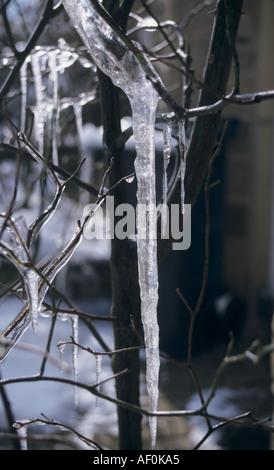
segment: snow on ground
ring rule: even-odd
[[[49,381],[40,381],[33,383],[9,384],[6,389],[15,420],[23,419],[40,418],[42,413],[48,417],[62,422],[67,425],[73,426],[80,432],[91,438],[94,433],[107,432],[115,435],[117,431],[116,422],[116,407],[107,401],[96,398],[88,392],[81,389],[75,390],[73,386]],[[31,327],[25,332],[20,341],[7,356],[0,365],[1,378],[32,376],[38,373],[41,365],[42,357],[41,352],[45,349],[50,327],[50,318],[40,317],[36,334],[32,331]],[[67,345],[61,362],[58,345],[58,341],[70,341],[71,329],[70,321],[57,321],[54,332],[51,351],[52,356],[47,363],[45,375],[49,376],[73,379],[72,360],[72,346]],[[96,364],[94,356],[79,349],[78,356],[77,381],[94,385],[97,381],[96,374]],[[109,310],[109,302],[104,300],[98,300],[85,305],[83,303],[80,307],[96,314],[107,314]],[[79,343],[97,351],[101,351],[100,347],[97,342],[84,327],[79,327]],[[3,324],[12,313],[18,311],[18,302],[9,298],[0,308],[1,329]],[[109,347],[113,347],[113,342],[111,326],[104,322],[99,322],[99,330]],[[101,381],[112,375],[109,358],[103,357],[102,366]],[[102,391],[114,397],[115,393],[113,380],[102,386]],[[0,401],[0,428],[5,429],[7,425],[2,401]],[[74,401],[77,396],[77,403]],[[85,417],[80,419],[80,415]]]

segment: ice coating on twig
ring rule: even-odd
[[[28,450],[27,440],[28,420],[21,420],[19,421],[14,423],[13,426],[16,430],[19,438],[20,438],[20,449],[21,451],[26,450]]]
[[[102,371],[102,356],[101,354],[97,354],[95,355],[96,371],[96,384],[98,384],[100,383]],[[96,407],[98,402],[98,397],[96,395]],[[98,385],[98,390],[100,390],[100,386]]]
[[[98,14],[87,0],[63,0],[63,4],[74,25],[97,65],[104,73],[110,77],[115,85],[123,89],[130,101],[132,110],[132,124],[136,146],[137,155],[135,161],[135,166],[137,181],[137,211],[140,205],[156,207],[155,180],[155,155],[154,130],[156,109],[159,97],[143,69],[138,62],[135,56],[112,29]],[[150,235],[154,233],[150,218],[145,215],[146,221],[144,227],[142,217],[137,217],[137,246],[140,290],[141,294],[141,313],[146,345],[146,376],[150,411],[157,412],[159,369],[159,339],[157,315],[158,293],[157,242],[155,237]],[[152,447],[155,447],[157,422],[155,417],[150,417],[150,423]],[[146,65],[152,69],[150,64],[144,55],[143,59],[147,61]]]

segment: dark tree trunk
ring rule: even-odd
[[[208,55],[205,67],[203,81],[204,85],[201,91],[198,106],[206,106],[215,102],[226,93],[227,85],[231,70],[232,52],[227,36],[226,27],[226,21],[225,0],[219,0],[215,14],[215,20]],[[194,125],[187,153],[187,163],[185,181],[185,203],[194,205],[201,190],[208,168],[210,159],[213,153],[221,120],[221,112],[214,115],[209,115],[197,118]],[[229,5],[231,12],[231,33],[235,41],[242,10],[242,6],[243,0],[226,0]],[[159,262],[163,260],[170,250],[172,245],[173,239],[158,241],[158,254]],[[180,180],[177,180],[169,196],[168,204],[175,204],[180,202],[180,195],[181,189]],[[181,220],[180,231],[182,227],[183,220]]]
[[[132,328],[131,317],[136,328],[140,331],[140,305],[136,247],[130,240],[120,240],[113,238],[111,249],[112,301],[111,313],[118,319],[114,323],[115,349],[131,348],[139,344],[138,337]],[[199,105],[209,105],[225,93],[231,67],[231,50],[226,33],[226,25],[225,4],[224,0],[220,0],[217,5],[216,16],[209,52],[204,75],[204,87],[201,92]],[[197,118],[193,131],[187,156],[186,193],[186,202],[194,204],[201,189],[215,144],[221,117],[220,113],[216,115]],[[116,88],[106,76],[99,72],[102,110],[102,118],[104,129],[104,141],[108,164],[112,156],[114,161],[110,175],[110,186],[118,181],[125,173],[123,169],[123,149],[114,147],[121,132],[120,125],[119,98],[120,91]],[[139,406],[139,383],[140,367],[138,349],[116,354],[113,359],[113,369],[115,373],[125,370],[128,372],[116,379],[116,388],[117,398],[129,403]],[[142,449],[141,430],[141,416],[125,408],[118,408],[119,432],[119,449]],[[242,0],[227,0],[233,11],[232,22],[233,36],[236,37],[242,6]],[[159,260],[163,259],[171,248],[172,240],[159,240]],[[127,202],[122,183],[115,193],[115,207],[122,203]],[[176,183],[169,199],[169,203],[178,203],[180,199],[180,185]]]

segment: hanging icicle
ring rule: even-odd
[[[24,61],[24,62],[21,67],[20,72],[20,80],[21,100],[21,111],[20,128],[21,132],[25,133],[26,119],[27,99],[27,78],[28,68],[29,58]]]
[[[159,97],[150,81],[134,55],[112,29],[97,13],[88,0],[63,0],[63,4],[75,27],[85,44],[98,67],[112,79],[113,83],[124,90],[130,100],[132,111],[132,124],[136,146],[137,155],[135,161],[135,166],[137,181],[137,211],[140,206],[151,207],[156,207],[155,174],[155,151],[154,136],[155,114]],[[157,317],[158,289],[157,246],[153,222],[150,217],[146,217],[145,234],[143,233],[142,218],[138,217],[140,223],[137,222],[137,246],[140,290],[141,294],[141,314],[145,337],[146,353],[146,376],[150,410],[156,413],[158,404],[159,356],[159,337]],[[152,447],[156,444],[156,418],[151,417],[150,424]],[[147,66],[152,70],[151,63],[143,56]],[[150,235],[154,232],[154,237]]]
[[[96,372],[96,384],[98,384],[100,383],[102,371],[102,355],[100,354],[95,354]],[[96,407],[98,404],[98,398],[96,395]],[[100,390],[100,386],[98,385],[98,391]]]
[[[79,319],[78,315],[74,315],[71,317],[72,331],[73,344],[72,349],[73,347],[72,354],[72,362],[74,381],[77,382],[78,374],[78,345],[77,347],[78,340],[79,326],[78,328],[79,323]],[[74,397],[75,405],[79,404],[78,403],[78,390],[76,385],[75,387],[74,393]]]
[[[48,53],[48,57],[49,77],[52,83],[52,108],[51,112],[52,132],[52,160],[54,164],[58,166],[59,162],[58,153],[58,144],[57,139],[59,123],[59,101],[58,92],[59,88],[58,77],[58,50],[50,50]]]
[[[20,440],[20,449],[21,451],[26,450],[28,450],[27,437],[27,433],[29,420],[21,420],[19,421],[14,423],[13,426],[16,430],[19,438]]]
[[[180,163],[181,172],[180,170],[181,181],[181,210],[183,215],[185,212],[185,184],[186,162],[186,142],[185,125],[185,121],[180,121],[178,125],[179,127],[178,133],[179,141]]]
[[[35,95],[34,118],[34,124],[35,136],[37,143],[39,152],[43,155],[44,147],[44,132],[45,120],[44,116],[45,110],[44,94],[44,90],[42,76],[41,53],[38,47],[31,55],[31,64],[33,77],[35,88]]]
[[[163,150],[163,193],[162,197],[164,206],[163,219],[163,226],[165,227],[167,220],[167,201],[168,185],[168,181],[167,172],[170,161],[171,155],[171,148],[172,132],[172,128],[173,128],[172,124],[165,122],[163,128],[163,139],[164,141]]]

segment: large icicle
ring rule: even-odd
[[[132,109],[132,123],[136,145],[137,156],[135,162],[135,166],[138,185],[137,194],[137,203],[146,207],[156,207],[155,184],[155,155],[154,134],[155,114],[158,100],[158,96],[135,56],[112,29],[97,13],[88,0],[63,0],[64,5],[75,27],[99,68],[112,79],[113,83],[123,89],[130,101]],[[137,242],[142,321],[144,329],[146,350],[146,372],[147,386],[151,411],[156,412],[158,400],[159,356],[159,340],[157,316],[158,290],[157,250],[155,236],[150,217],[146,217],[145,232],[144,237],[139,235],[143,228],[137,222]],[[150,421],[152,448],[156,441],[156,418],[152,417]],[[147,60],[147,67],[152,67]]]

